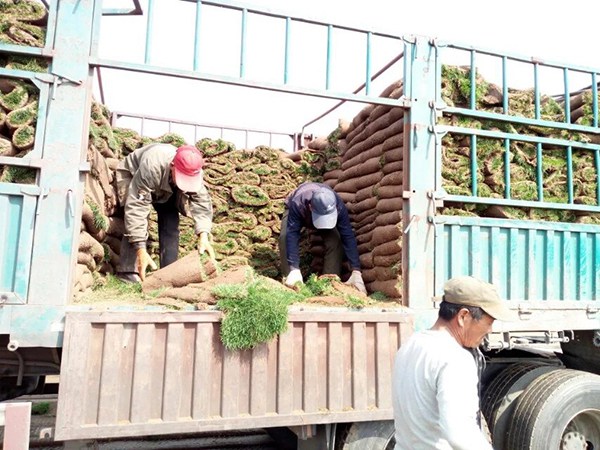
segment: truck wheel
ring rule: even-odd
[[[383,421],[361,422],[353,423],[350,427],[341,447],[342,450],[393,450],[395,445],[394,431],[395,433],[394,421]]]
[[[557,366],[541,362],[526,361],[513,364],[502,370],[490,383],[482,397],[482,412],[487,422],[493,441],[494,448],[501,450],[505,448],[506,432],[517,400],[529,384],[535,379],[546,372],[557,369]]]
[[[508,433],[506,448],[513,450],[545,450],[549,449],[572,450],[585,450],[600,449],[600,376],[585,372],[568,369],[559,369],[545,374],[533,381],[521,396],[515,407]]]

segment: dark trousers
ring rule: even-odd
[[[164,267],[176,261],[178,257],[179,245],[179,213],[176,202],[176,195],[172,195],[166,203],[153,203],[153,206],[157,213],[159,242],[159,246],[160,268]],[[120,272],[127,273],[134,273],[138,271],[135,266],[136,258],[136,249],[129,243],[128,238],[124,236],[121,241],[120,254]]]
[[[331,274],[341,276],[342,266],[344,255],[343,247],[338,229],[334,228],[329,230],[325,230],[321,229],[315,230],[317,234],[321,236],[324,242],[325,253],[324,255],[323,274]],[[282,217],[281,228],[279,239],[279,247],[281,270],[283,276],[288,276],[290,269],[287,259],[286,239],[287,235],[288,209],[286,209]]]

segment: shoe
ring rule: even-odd
[[[141,279],[137,273],[133,273],[117,272],[115,275],[119,280],[125,283],[131,284],[134,283],[141,283]]]

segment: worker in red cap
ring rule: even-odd
[[[131,153],[119,163],[116,172],[117,191],[119,202],[124,208],[125,231],[121,242],[120,261],[117,277],[126,282],[136,282],[143,281],[148,267],[156,269],[156,265],[146,250],[146,242],[148,238],[148,217],[153,206],[156,211],[158,219],[160,266],[164,267],[177,260],[179,247],[179,213],[194,219],[196,233],[198,237],[198,250],[200,254],[207,253],[213,260],[215,256],[210,240],[213,213],[211,199],[203,180],[203,171],[204,161],[201,153],[196,147],[187,145],[177,148],[169,144],[150,144]]]

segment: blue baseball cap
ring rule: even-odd
[[[335,193],[330,189],[323,187],[321,187],[314,192],[311,201],[311,210],[313,225],[318,229],[333,229],[337,223],[337,199]]]

